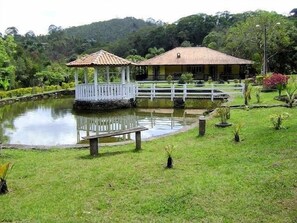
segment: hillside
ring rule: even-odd
[[[137,31],[140,29],[151,26],[156,26],[156,24],[132,17],[127,17],[123,19],[117,18],[106,21],[96,22],[86,25],[68,28],[64,30],[66,35],[69,37],[74,37],[80,39],[92,40],[92,41],[96,40],[97,42],[106,43],[112,42],[126,37],[129,34]]]

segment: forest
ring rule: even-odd
[[[48,34],[36,36],[33,31],[29,31],[24,35],[19,35],[17,27],[8,27],[4,34],[0,34],[0,89],[4,90],[45,85],[56,85],[73,81],[73,76],[65,63],[75,60],[78,56],[95,52],[102,49],[135,62],[150,58],[176,47],[203,46],[238,57],[255,61],[254,68],[260,75],[263,62],[264,46],[266,50],[268,71],[286,74],[297,74],[297,9],[293,9],[288,17],[275,12],[261,11],[252,11],[236,14],[232,14],[228,12],[219,12],[215,15],[197,14],[181,18],[177,22],[170,24],[152,19],[144,20],[129,17],[122,19],[116,19],[63,29],[56,25],[49,25]]]

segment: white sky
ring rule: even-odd
[[[87,24],[94,22],[103,21],[115,18],[133,17],[145,20],[150,17],[156,20],[162,20],[163,22],[172,23],[183,17],[199,13],[205,13],[209,15],[213,15],[217,12],[228,11],[231,13],[236,13],[259,10],[274,11],[280,14],[288,15],[291,10],[297,7],[297,0],[180,0],[148,0],[144,1],[140,0],[72,0],[0,0],[0,32],[4,34],[7,27],[15,26],[21,35],[31,30],[37,35],[42,34],[47,34],[49,26],[53,24],[65,28]]]

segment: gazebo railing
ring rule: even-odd
[[[110,100],[115,100],[126,99],[135,98],[136,92],[136,88],[135,84],[129,83],[123,84],[119,83],[115,83],[109,84],[105,83],[107,84],[99,84],[96,86],[93,84],[80,84],[76,86],[75,95],[75,100],[89,101]]]

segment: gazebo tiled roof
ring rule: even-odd
[[[86,55],[71,62],[66,64],[67,66],[72,67],[86,67],[105,66],[127,66],[133,64],[131,61],[127,60],[115,55],[103,50],[101,50],[99,51],[89,55]]]
[[[152,65],[223,65],[246,64],[253,64],[253,61],[243,59],[231,56],[209,48],[205,47],[178,47],[173,49],[155,57],[144,61],[139,62],[137,65],[145,65],[143,66]]]

